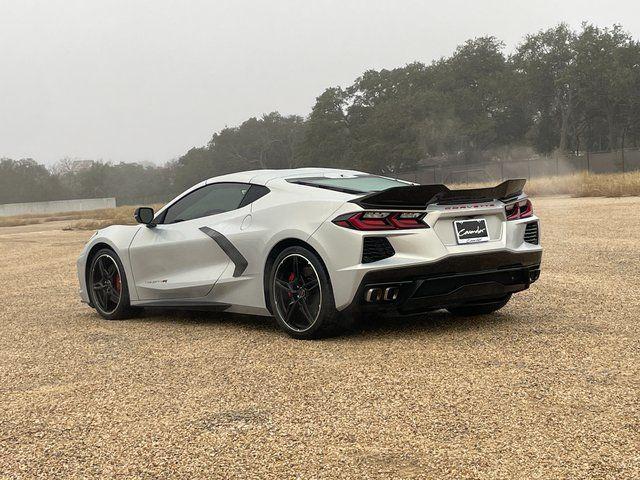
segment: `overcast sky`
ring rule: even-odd
[[[496,35],[512,49],[524,35],[565,21],[577,28],[583,20],[606,26],[617,23],[640,39],[640,1],[540,0],[477,0],[473,1],[361,0],[178,1],[162,0],[0,0],[0,157],[32,157],[49,165],[64,157],[127,161],[151,161],[160,163],[179,156],[193,146],[205,145],[214,131],[241,123],[246,118],[277,110],[285,114],[308,114],[316,98],[327,86],[348,85],[366,69],[394,68],[416,60],[428,62],[451,53],[457,45],[475,36]]]

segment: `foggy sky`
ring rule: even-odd
[[[316,98],[327,86],[346,86],[367,69],[393,68],[417,60],[427,63],[452,53],[457,45],[474,36],[495,35],[513,49],[524,35],[565,21],[575,28],[584,20],[606,27],[618,22],[635,37],[640,38],[640,2],[636,0],[609,2],[584,0],[474,1],[357,0],[181,1],[159,0],[0,0],[0,157],[30,157],[49,165],[64,157],[127,161],[151,161],[160,163],[179,156],[191,147],[205,145],[214,131],[243,122],[246,118],[277,110],[285,114],[308,114]]]

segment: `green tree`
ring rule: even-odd
[[[610,150],[624,148],[626,138],[634,133],[637,124],[640,99],[640,45],[617,25],[610,28],[600,28],[584,23],[582,31],[575,40],[575,80],[579,93],[579,108],[582,121],[588,125],[585,135],[587,146],[604,145]],[[595,131],[600,138],[594,138]],[[600,137],[605,137],[606,141],[602,142]]]
[[[66,194],[60,183],[58,178],[43,166],[32,159],[15,160],[4,158],[0,160],[0,203],[11,203],[53,200],[65,198]]]
[[[458,136],[457,149],[472,158],[489,148],[510,143],[521,138],[527,126],[527,122],[524,110],[515,98],[517,77],[503,53],[504,44],[494,37],[481,37],[468,41],[457,49],[453,56],[435,63],[431,68],[437,90],[444,94],[447,102],[451,105],[453,115],[458,126]]]
[[[562,23],[555,27],[526,37],[524,41],[518,48],[513,61],[522,81],[522,88],[529,100],[528,114],[534,123],[530,135],[533,144],[539,151],[547,153],[557,148],[562,152],[567,151],[572,117],[576,99],[575,70],[575,35],[566,24]]]
[[[215,134],[207,147],[214,152],[214,158],[218,159],[224,170],[231,171],[243,170],[249,168],[293,168],[297,163],[294,153],[302,135],[303,119],[298,116],[283,116],[277,112],[272,112],[259,119],[251,118],[238,127],[224,129],[220,132]]]
[[[203,180],[222,173],[223,169],[217,164],[213,151],[207,147],[191,148],[187,153],[175,161],[170,163],[167,167],[173,179],[173,184],[176,190],[185,189]]]
[[[311,166],[347,167],[351,164],[352,150],[352,138],[346,114],[348,95],[342,88],[328,88],[318,97],[304,128],[302,140],[298,147],[297,154],[302,165]]]
[[[348,97],[347,119],[352,139],[352,156],[354,167],[373,172],[389,174],[413,168],[424,155],[420,140],[420,124],[429,109],[426,100],[429,96],[428,85],[429,79],[423,64],[413,63],[405,67],[392,70],[367,71],[347,89]]]

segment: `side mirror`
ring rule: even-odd
[[[153,221],[155,214],[153,208],[149,207],[138,207],[135,211],[134,216],[135,220],[139,223],[145,224],[146,226],[151,228],[157,226]]]

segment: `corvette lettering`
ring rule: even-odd
[[[469,204],[465,205],[449,206],[445,207],[444,210],[455,210],[477,208],[484,208],[493,207],[496,205],[494,204],[491,203],[487,204]]]

